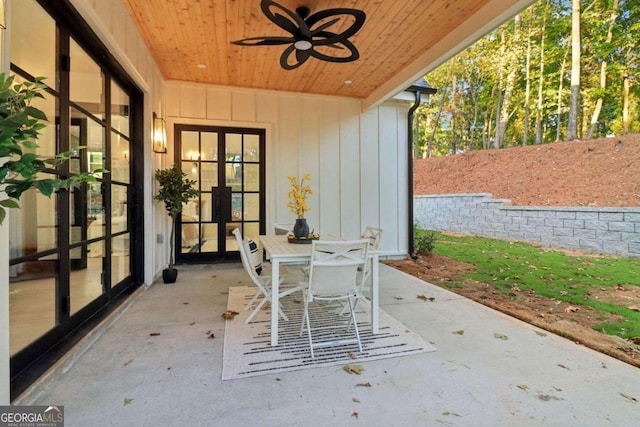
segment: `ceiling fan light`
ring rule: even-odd
[[[310,50],[312,47],[313,46],[311,42],[306,40],[299,40],[295,42],[294,45],[297,50],[301,50],[305,51],[306,50]]]

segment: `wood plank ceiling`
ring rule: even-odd
[[[313,13],[323,9],[346,7],[366,11],[366,22],[359,32],[350,38],[360,52],[360,60],[347,63],[332,63],[311,58],[297,69],[288,71],[280,67],[280,56],[287,46],[236,46],[231,41],[252,37],[265,36],[289,36],[262,13],[259,0],[122,0],[140,31],[161,70],[165,79],[241,87],[344,96],[366,99],[379,92],[381,96],[389,96],[380,89],[386,86],[390,92],[403,84],[410,85],[410,79],[443,61],[462,42],[468,44],[497,25],[534,0],[277,0],[279,4],[291,10],[304,5]],[[340,25],[342,29],[349,26],[350,22],[343,20]],[[437,46],[438,52],[428,53]]]

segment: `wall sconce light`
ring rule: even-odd
[[[153,116],[153,124],[152,137],[153,151],[156,153],[167,153],[167,146],[166,127],[164,119],[158,117],[154,111]]]

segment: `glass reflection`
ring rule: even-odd
[[[199,149],[198,132],[192,131],[181,131],[181,142],[182,146],[181,157],[184,160],[198,160],[199,154]]]
[[[111,166],[108,168],[111,174],[112,180],[125,183],[130,183],[130,147],[129,140],[120,136],[120,135],[112,131],[111,136]]]
[[[259,239],[259,223],[255,222],[256,223],[245,223],[244,226],[244,231],[245,235],[251,238],[258,243]]]
[[[56,286],[59,268],[59,262],[55,256],[49,256],[11,266],[9,276],[9,311],[10,333],[10,352],[12,356],[34,341],[55,326]]]
[[[112,243],[111,266],[112,270],[111,279],[111,287],[115,286],[130,275],[130,233],[125,233],[127,234],[117,236],[112,239]]]
[[[72,270],[70,274],[70,314],[72,315],[103,294],[103,287],[101,281],[103,266],[104,241],[100,241],[92,244],[93,248],[88,257],[84,258],[82,265],[76,266],[72,263]],[[71,259],[82,259],[82,247],[78,247],[71,250]]]
[[[10,59],[12,63],[27,71],[33,76],[42,76],[46,78],[45,83],[51,87],[56,89],[56,27],[54,19],[40,7],[36,0],[11,1],[10,26],[11,34]]]
[[[118,84],[113,81],[111,83],[111,122],[112,128],[126,136],[130,136],[129,123],[130,103],[129,96],[122,90]]]
[[[256,191],[256,192],[260,190],[260,164],[244,164],[244,191]]]
[[[31,255],[43,251],[57,248],[57,237],[56,196],[47,197],[32,189],[22,194],[20,201],[20,209],[11,210],[9,231],[10,237],[9,242],[10,258],[14,258]]]
[[[201,147],[200,154],[202,160],[218,160],[218,132],[203,132],[200,134],[201,140]]]
[[[198,223],[185,223],[185,217],[183,214],[182,235],[181,253],[195,253],[199,252],[200,245],[200,241],[198,233],[199,228]]]
[[[79,105],[99,119],[105,119],[104,84],[104,76],[99,65],[79,46],[75,40],[71,39],[70,44],[70,50],[71,64],[69,76],[70,92],[70,100]]]
[[[258,162],[260,157],[259,146],[259,135],[248,135],[244,135],[244,143],[243,158],[245,162]]]
[[[218,223],[209,224],[202,224],[202,237],[203,241],[202,243],[201,252],[216,252],[219,250],[218,245]]]
[[[112,207],[111,211],[112,217],[112,233],[116,233],[124,231],[128,229],[127,218],[127,186],[114,184],[112,187],[111,195],[112,199]]]
[[[212,187],[218,187],[218,167],[217,163],[212,163],[204,162],[200,163],[201,171],[201,177],[202,181],[201,190],[211,190]]]
[[[245,192],[244,199],[244,221],[254,221],[259,220],[260,216],[259,215],[259,210],[260,206],[259,201],[259,194],[246,194]]]

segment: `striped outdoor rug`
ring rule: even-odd
[[[361,363],[366,361],[436,351],[435,347],[397,321],[380,309],[380,326],[378,335],[371,332],[369,304],[358,303],[358,316],[363,353],[359,353],[357,343],[317,349],[315,353],[315,359],[311,359],[306,328],[301,337],[299,334],[303,310],[302,294],[295,294],[283,299],[283,309],[289,318],[288,322],[281,319],[279,323],[279,346],[270,347],[270,310],[266,309],[257,314],[249,325],[243,324],[251,310],[244,311],[243,307],[253,294],[255,288],[243,286],[229,288],[228,309],[241,313],[233,319],[226,321],[224,340],[222,380],[228,380],[316,367],[340,365],[350,363]],[[322,314],[318,316],[311,312],[312,320],[327,322],[334,320],[341,308],[329,309],[320,307]],[[355,336],[352,327],[349,332],[341,329],[328,332],[334,340],[337,333],[348,339]],[[348,315],[339,316],[340,321],[348,320]],[[357,355],[356,359],[350,358],[353,353]],[[323,339],[320,334],[318,342]]]

